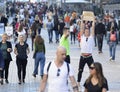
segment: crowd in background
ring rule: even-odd
[[[67,52],[66,51],[66,55],[67,55],[65,60],[69,62],[66,63],[70,63],[70,50],[68,38],[68,33],[71,33],[70,34],[70,44],[79,44],[82,52],[80,62],[79,69],[83,68],[82,69],[82,70],[78,71],[78,82],[80,82],[82,75],[83,69],[86,62],[91,70],[95,67],[97,68],[96,69],[101,67],[101,65],[97,63],[93,63],[94,61],[92,57],[92,53],[91,48],[87,48],[91,46],[92,41],[93,40],[89,41],[89,36],[82,36],[83,34],[87,34],[85,30],[89,31],[88,34],[91,30],[92,25],[93,27],[92,21],[83,21],[82,29],[84,29],[84,31],[81,35],[81,17],[79,14],[78,16],[76,11],[66,12],[68,11],[65,12],[59,8],[51,6],[47,8],[47,5],[39,3],[31,4],[33,3],[16,3],[12,4],[8,4],[8,6],[6,9],[7,16],[3,15],[1,18],[0,22],[7,26],[8,22],[8,17],[13,17],[13,20],[11,24],[13,27],[14,41],[16,45],[15,44],[14,53],[17,55],[16,60],[18,71],[18,76],[19,84],[24,83],[25,83],[26,68],[27,62],[27,56],[29,52],[29,47],[27,43],[27,39],[30,35],[32,44],[31,43],[32,49],[31,48],[32,52],[34,50],[35,51],[34,56],[35,62],[33,74],[35,78],[38,73],[38,66],[40,61],[41,72],[40,70],[41,76],[43,79],[43,71],[45,63],[45,48],[44,39],[40,36],[42,28],[46,27],[48,34],[48,40],[49,44],[55,43],[65,47]],[[109,46],[110,57],[110,61],[115,61],[115,58],[116,46],[119,42],[119,29],[118,25],[112,16],[107,20],[103,18],[98,18],[96,15],[95,20],[94,30],[94,34],[92,37],[94,38],[93,43],[96,48],[97,45],[99,54],[104,53],[102,49],[103,45],[103,41],[105,37]],[[11,55],[10,57],[10,52],[12,52],[12,47],[11,43],[7,41],[7,36],[5,33],[2,37],[2,41],[0,43],[0,54],[1,54],[2,51],[3,56],[2,58],[2,54],[0,60],[4,63],[0,63],[0,72],[1,84],[3,84],[4,73],[5,71],[5,82],[9,84],[8,77],[9,65],[12,60]],[[103,75],[101,75],[103,78],[102,83],[98,84],[104,86],[103,88],[107,88],[105,89],[108,90],[108,87],[106,83],[106,80]],[[87,45],[85,45],[88,50],[89,54],[84,53],[84,51],[86,51],[84,46],[82,45],[87,41],[91,43]],[[86,83],[90,84],[89,83],[91,79],[92,81],[92,77],[90,76],[84,85],[87,91],[87,89],[89,89]],[[45,24],[44,25],[43,21],[46,17],[47,19],[47,23]],[[54,33],[55,35],[55,42],[53,39]],[[21,77],[21,71],[23,71],[22,79]],[[110,37],[114,34],[115,38]],[[90,61],[90,64],[88,61],[88,64],[86,60]],[[81,62],[85,60],[84,64]],[[20,52],[22,48],[23,52]],[[69,32],[65,31],[68,30],[69,28]],[[82,42],[83,44],[81,45],[80,45]],[[100,81],[99,77],[98,80]]]

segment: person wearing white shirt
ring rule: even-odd
[[[20,24],[17,31],[18,36],[23,35],[25,38],[24,39],[26,40],[26,32],[24,28],[23,24]]]
[[[80,82],[82,77],[82,75],[84,68],[84,67],[87,62],[88,67],[90,67],[90,66],[94,61],[92,55],[92,53],[94,45],[94,25],[93,23],[91,28],[90,28],[86,26],[85,26],[86,27],[82,29],[81,27],[82,30],[80,31],[81,39],[81,44],[80,42],[81,48],[81,52],[79,64],[78,74],[77,83],[78,81],[78,86],[80,86]],[[82,26],[83,28],[84,26],[84,25]]]
[[[48,91],[46,92],[69,92],[68,83],[68,77],[69,77],[73,87],[73,91],[76,92],[78,92],[78,88],[77,83],[74,77],[73,70],[71,67],[71,65],[65,62],[64,62],[66,55],[66,50],[63,46],[59,46],[57,49],[56,55],[56,59],[52,62],[51,61],[51,65],[49,62],[45,65],[44,70],[44,74],[43,79],[40,86],[40,91],[38,92],[45,92],[45,88],[48,81]],[[49,65],[49,69],[48,71],[48,67]],[[68,72],[68,68],[69,66],[69,70]]]

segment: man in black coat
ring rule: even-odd
[[[97,37],[98,47],[98,52],[99,54],[102,53],[103,42],[103,38],[106,32],[105,27],[105,26],[102,22],[102,20],[99,20],[99,22],[95,27],[95,33]]]

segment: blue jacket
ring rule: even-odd
[[[3,70],[4,66],[4,61],[1,49],[0,51],[0,68],[2,68]]]

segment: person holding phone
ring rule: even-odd
[[[8,79],[9,69],[10,61],[12,61],[12,58],[10,53],[12,52],[12,47],[11,42],[7,41],[8,37],[6,33],[5,32],[2,36],[2,41],[0,43],[0,49],[2,50],[4,62],[4,67],[2,77],[4,78],[5,76],[5,82],[8,83],[9,83]]]

